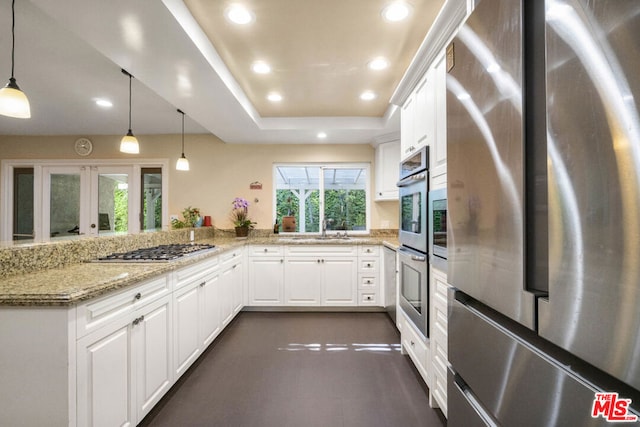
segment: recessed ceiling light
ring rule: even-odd
[[[268,94],[267,99],[272,102],[278,102],[282,101],[283,97],[278,93],[274,92]]]
[[[365,91],[360,95],[360,99],[367,101],[368,101],[372,100],[376,98],[376,94],[374,92],[370,91]]]
[[[236,24],[243,25],[251,23],[255,20],[255,16],[252,11],[251,11],[244,6],[240,4],[232,4],[226,9],[225,14],[228,20]]]
[[[108,100],[104,99],[96,99],[95,101],[96,105],[97,105],[104,108],[109,108],[113,107],[113,103]]]
[[[377,57],[368,63],[368,67],[372,70],[382,70],[388,67],[389,63],[385,58],[381,57]]]
[[[252,69],[255,73],[262,74],[266,74],[271,72],[271,68],[269,64],[263,61],[257,61],[252,64]]]
[[[328,135],[324,132],[320,132],[317,134],[317,138],[321,139],[325,139],[327,136]]]
[[[396,1],[386,6],[382,11],[382,16],[387,20],[393,22],[401,21],[408,17],[410,10],[410,6],[406,3],[402,1]]]

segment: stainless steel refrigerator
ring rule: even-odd
[[[640,72],[640,0],[481,0],[448,49],[447,100],[448,178],[448,279],[453,288],[449,303],[449,426],[500,425],[513,426],[593,426],[635,419],[640,407]]]

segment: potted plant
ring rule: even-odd
[[[183,213],[184,220],[182,221],[175,219],[172,220],[172,227],[176,229],[180,228],[191,227],[199,227],[202,223],[202,219],[199,208],[192,208],[189,206],[183,210],[182,215]]]
[[[249,204],[247,200],[243,198],[236,197],[232,203],[233,207],[231,214],[231,219],[235,227],[236,235],[238,237],[247,237],[249,230],[253,228],[256,223],[251,220],[248,216],[248,208]]]
[[[286,206],[287,208],[287,215],[282,217],[282,232],[295,232],[296,230],[295,207],[291,197],[288,197]]]

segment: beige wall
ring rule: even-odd
[[[371,188],[374,189],[374,150],[369,144],[347,145],[332,145],[326,144],[298,145],[225,144],[213,135],[186,135],[185,140],[185,153],[192,169],[188,172],[175,171],[175,163],[180,154],[180,135],[138,135],[141,153],[137,156],[123,154],[118,151],[120,136],[89,136],[94,146],[93,153],[86,159],[120,159],[124,158],[169,159],[169,214],[181,214],[182,209],[188,206],[199,207],[204,215],[211,215],[215,226],[219,228],[232,228],[228,217],[234,197],[246,197],[251,203],[249,210],[250,216],[257,223],[257,228],[268,229],[272,227],[273,170],[273,163],[302,162],[366,162],[371,164]],[[74,141],[81,136],[0,136],[0,159],[81,159],[74,151]],[[398,202],[372,202],[371,228],[383,228],[386,222],[390,228],[398,228]],[[262,190],[249,190],[249,184],[257,180],[263,184]]]

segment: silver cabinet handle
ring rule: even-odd
[[[206,281],[202,281],[204,282],[200,283],[200,285],[198,286],[203,287],[206,285]]]
[[[139,291],[134,297],[134,299],[138,300],[141,299],[141,294]]]
[[[143,320],[144,322],[144,315],[140,316],[142,317],[137,318],[133,321],[133,325],[135,326],[142,322]]]
[[[266,247],[264,250],[265,253],[269,251],[268,250]]]

